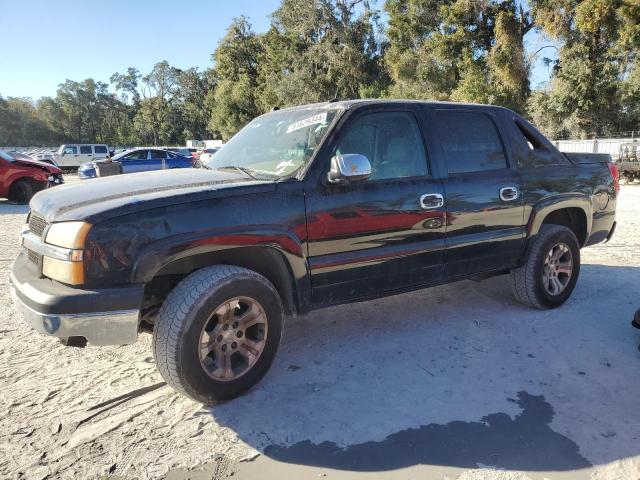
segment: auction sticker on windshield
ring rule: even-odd
[[[318,114],[308,118],[301,120],[290,125],[287,129],[287,134],[306,127],[312,125],[318,124],[326,122],[327,117],[327,113],[325,111],[324,113]]]

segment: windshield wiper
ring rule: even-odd
[[[244,173],[253,179],[257,179],[252,170],[248,168],[234,165],[230,165],[228,166],[218,167],[217,170],[226,170],[233,169],[241,172]]]
[[[254,170],[247,167],[243,167],[234,165],[228,165],[230,166],[218,167],[217,170],[223,170],[227,169],[228,170],[232,169],[244,173],[253,179],[258,180],[270,179],[275,178],[279,178],[279,176],[265,172],[259,171]]]

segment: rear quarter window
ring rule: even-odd
[[[436,110],[435,115],[435,125],[447,168],[449,174],[477,172],[503,169],[508,167],[502,143],[497,130],[491,119],[486,114],[479,112],[459,110]]]
[[[522,162],[522,166],[533,167],[540,167],[558,165],[572,165],[567,157],[560,152],[538,131],[532,125],[520,118],[515,117],[513,120],[515,125],[516,134],[520,140],[520,150],[524,151],[524,157]]]

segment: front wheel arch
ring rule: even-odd
[[[145,291],[142,303],[142,318],[148,323],[153,324],[153,318],[158,312],[161,304],[175,286],[186,277],[194,272],[208,267],[229,265],[248,269],[255,272],[264,277],[273,284],[281,299],[286,315],[294,315],[298,313],[299,307],[298,297],[299,293],[291,268],[281,253],[274,248],[266,247],[239,247],[239,248],[196,254],[175,260],[166,264],[158,270],[150,280],[145,283]]]

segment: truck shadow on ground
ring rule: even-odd
[[[590,466],[590,462],[580,455],[578,445],[568,438],[552,430],[550,424],[553,417],[553,408],[541,397],[519,391],[517,403],[524,410],[514,418],[502,413],[489,414],[479,422],[467,422],[455,421],[444,425],[432,424],[404,430],[390,435],[380,442],[374,441],[351,445],[341,448],[331,441],[316,445],[307,440],[286,447],[274,445],[265,448],[264,455],[283,462],[327,467],[344,470],[371,471],[391,470],[418,464],[455,466],[465,468],[475,468],[480,464],[490,465],[512,470],[545,471],[573,470]]]
[[[331,308],[288,322],[280,354],[272,369],[260,385],[239,399],[200,411],[213,416],[218,423],[233,429],[240,438],[269,457],[280,462],[356,471],[383,471],[422,464],[471,468],[481,464],[521,471],[567,471],[639,455],[636,439],[640,432],[640,426],[627,420],[640,394],[638,383],[627,381],[637,376],[640,357],[636,349],[639,334],[628,324],[640,299],[629,286],[640,282],[640,268],[584,265],[575,295],[561,308],[553,311],[530,310],[512,301],[508,276],[477,283],[467,281],[365,303]]]

